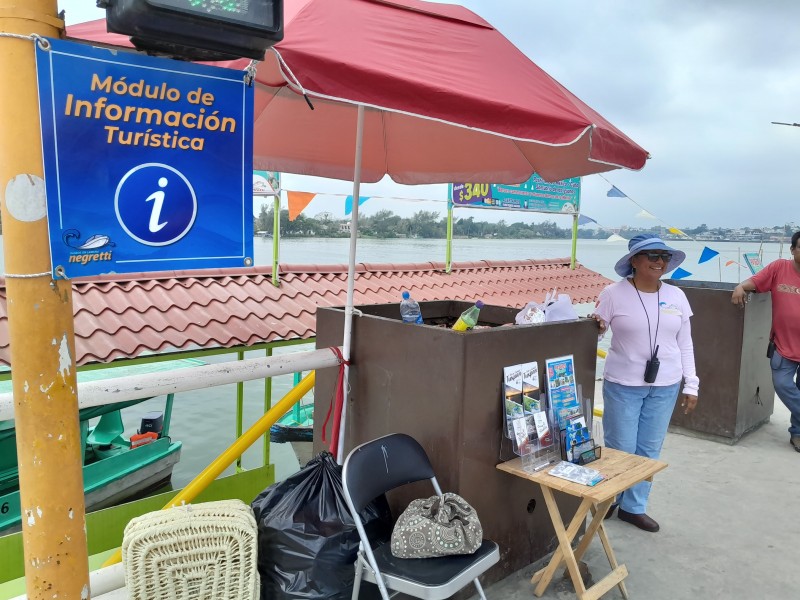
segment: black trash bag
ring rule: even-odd
[[[294,475],[265,489],[251,504],[258,526],[258,565],[261,581],[261,600],[295,599],[300,600],[349,600],[352,594],[355,561],[359,544],[359,535],[345,502],[342,483],[342,468],[329,452],[322,452]],[[365,508],[361,515],[368,536],[379,543],[390,541],[392,525],[391,514],[386,498],[382,495]]]

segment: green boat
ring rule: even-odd
[[[110,405],[80,410],[81,436],[81,446],[84,458],[83,477],[87,511],[97,510],[162,487],[170,481],[173,468],[180,458],[181,442],[170,440],[166,427],[155,433],[158,437],[138,447],[131,447],[131,440],[125,438],[120,405]],[[6,533],[20,529],[20,502],[16,444],[16,434],[13,421],[1,421],[0,426],[0,532]],[[172,404],[168,400],[164,413],[147,413],[142,422],[151,423],[168,420]],[[123,403],[122,407],[136,405],[143,400]],[[100,418],[95,426],[90,427],[90,419]]]
[[[172,440],[169,435],[173,398],[171,394],[166,397],[163,412],[148,411],[140,415],[140,425],[136,434],[126,436],[122,413],[135,410],[135,406],[149,398],[108,405],[80,409],[80,428],[86,512],[109,507],[124,501],[144,496],[169,484],[174,466],[180,461],[181,442]],[[0,421],[0,535],[20,530],[21,518],[15,426],[13,420]],[[106,368],[80,372],[78,377],[81,382],[201,365],[206,362],[196,359],[180,359],[150,363]],[[10,381],[2,381],[0,391],[11,391]]]

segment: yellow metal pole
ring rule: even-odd
[[[165,505],[164,509],[190,502],[194,499],[203,491],[228,467],[251,446],[287,411],[315,386],[315,371],[311,371],[298,385],[291,390],[274,406],[237,439],[234,443],[213,461],[170,501]],[[102,566],[106,567],[121,561],[121,551],[117,550]]]
[[[72,294],[70,282],[51,280],[35,64],[35,41],[0,36],[0,180],[9,336],[19,472],[23,546],[26,569],[26,590],[29,599],[88,599],[89,585],[75,363]],[[0,33],[58,37],[64,23],[57,17],[57,0],[0,0]]]

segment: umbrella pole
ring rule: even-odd
[[[354,175],[353,180],[353,200],[348,267],[347,290],[343,338],[343,359],[349,362],[351,354],[351,339],[354,298],[354,280],[356,253],[356,246],[358,234],[358,219],[362,162],[364,118],[365,110],[363,105],[358,105]],[[345,361],[343,383],[343,399],[339,429],[338,445],[336,458],[339,464],[344,464],[344,443],[347,413],[349,380],[349,366]]]

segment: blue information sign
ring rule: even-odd
[[[450,201],[457,206],[468,206],[474,208],[497,208],[541,212],[573,214],[579,212],[580,192],[580,177],[572,178],[556,182],[547,182],[535,173],[530,179],[519,185],[466,183],[455,183],[450,186]]]
[[[69,278],[109,273],[246,266],[252,265],[253,247],[252,144],[253,88],[246,83],[244,72],[98,48],[60,40],[48,40],[50,48],[36,50],[51,256],[54,276]]]

